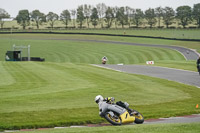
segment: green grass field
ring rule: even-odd
[[[187,39],[200,39],[200,30],[198,29],[115,29],[97,30],[86,30],[88,29],[82,30],[78,29],[79,30],[56,30],[54,31],[61,32],[66,32],[83,33],[100,33],[111,34],[128,35],[145,36],[162,37],[171,38],[175,38],[182,39],[180,38]]]
[[[57,35],[12,35],[12,38],[9,38],[9,35],[4,35],[4,37],[0,40],[2,45],[2,49],[1,56],[3,57],[7,49],[11,49],[13,44],[19,45],[26,44],[31,44],[31,54],[33,57],[41,55],[39,56],[45,57],[46,61],[59,62],[83,63],[96,64],[101,64],[101,59],[105,54],[109,59],[108,63],[113,64],[122,63],[126,64],[145,63],[146,60],[175,60],[179,61],[180,60],[184,60],[183,56],[179,53],[173,50],[161,48],[153,48],[134,46],[122,45],[108,44],[104,43],[86,42],[74,41],[66,40],[64,39],[69,39],[74,38],[79,39],[79,36],[71,36],[67,37],[64,35],[61,36]],[[2,57],[1,60],[5,60]]]
[[[200,127],[200,123],[191,123],[189,124],[165,124],[147,125],[134,125],[120,126],[96,127],[90,127],[76,128],[58,129],[54,129],[35,131],[31,131],[25,132],[27,131],[16,132],[19,133],[67,133],[65,132],[70,133],[98,133],[102,132],[107,133],[113,132],[126,133],[146,133],[144,132],[153,133],[167,133],[171,132],[176,133],[199,133]]]
[[[27,29],[25,30],[12,30],[13,32],[17,31],[18,32],[26,31],[31,32],[38,32],[36,31],[43,32],[48,32],[50,31],[55,32],[78,33],[93,33],[110,34],[127,35],[144,36],[161,37],[169,38],[186,39],[200,39],[200,29],[101,29],[78,29],[58,30],[44,29],[38,30],[34,29],[34,30]],[[10,32],[10,30],[7,31]]]
[[[200,113],[200,110],[195,108],[195,105],[199,103],[199,88],[170,81],[151,77],[122,73],[93,66],[89,64],[100,64],[101,56],[107,55],[110,64],[124,63],[127,64],[145,64],[145,60],[155,60],[161,66],[173,67],[183,69],[183,63],[186,69],[194,71],[195,61],[186,61],[180,53],[169,49],[141,47],[137,46],[120,45],[89,42],[83,42],[68,40],[65,39],[90,39],[105,40],[126,41],[126,37],[124,38],[104,37],[92,36],[52,35],[12,34],[14,35],[1,35],[0,38],[0,99],[0,129],[11,129],[32,128],[60,126],[77,125],[89,123],[98,123],[106,121],[98,116],[98,107],[93,100],[96,95],[101,94],[105,97],[110,96],[114,96],[116,100],[127,101],[133,107],[144,115],[145,119]],[[35,57],[43,57],[47,60],[44,62],[5,62],[4,58],[6,50],[11,50],[13,44],[20,45],[31,45],[31,56]],[[162,41],[150,39],[143,39],[131,38],[126,42],[146,42],[158,44],[162,43]],[[180,46],[182,43],[179,41],[163,41],[163,45],[171,44],[173,43]],[[198,43],[194,43],[195,47],[199,49]],[[185,45],[192,47],[188,44]]]

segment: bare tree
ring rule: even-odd
[[[158,18],[158,26],[160,29],[160,23],[163,13],[163,8],[161,7],[157,7],[155,10],[156,17]]]
[[[125,9],[125,13],[127,17],[127,22],[129,26],[130,29],[132,17],[134,12],[134,9],[128,6],[126,6]]]
[[[76,19],[76,13],[77,13],[75,9],[71,10],[71,15],[73,18],[73,23],[75,29],[76,25],[75,27]]]
[[[105,20],[105,21],[107,24],[107,28],[110,28],[112,25],[112,23],[114,19],[113,8],[109,7],[108,7],[106,11]]]
[[[119,9],[117,6],[115,7],[114,7],[112,11],[113,11],[114,17],[115,28],[117,28],[117,13]]]
[[[103,19],[105,15],[106,9],[107,11],[107,7],[104,3],[100,3],[96,5],[99,17],[100,18],[101,28],[103,28]]]
[[[84,17],[85,15],[87,26],[88,24],[88,29],[89,27],[89,22],[91,21],[89,21],[92,11],[92,6],[90,5],[85,4],[83,7]]]

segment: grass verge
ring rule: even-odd
[[[146,124],[138,125],[134,125],[116,126],[98,127],[88,127],[72,128],[58,129],[40,130],[31,131],[25,132],[27,131],[17,132],[18,133],[66,133],[64,132],[71,133],[98,133],[102,132],[107,133],[113,132],[124,133],[146,133],[144,132],[153,133],[167,133],[171,132],[176,133],[199,133],[200,127],[200,123],[181,123],[177,124],[163,124],[145,125]]]

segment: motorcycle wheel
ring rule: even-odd
[[[135,110],[133,111],[137,113],[135,115],[134,113],[135,119],[135,123],[138,124],[142,124],[144,122],[144,118],[142,114]]]
[[[105,119],[113,125],[121,125],[122,123],[121,118],[120,120],[119,116],[115,115],[113,118],[109,113],[106,113],[105,118]]]

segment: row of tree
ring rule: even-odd
[[[182,25],[184,29],[191,21],[195,21],[195,23],[200,29],[200,3],[194,5],[192,9],[190,6],[180,6],[175,10],[170,7],[161,8],[163,7],[158,7],[154,9],[150,8],[144,11],[140,9],[134,9],[128,6],[124,7],[111,7],[107,6],[103,3],[101,3],[96,5],[96,7],[87,4],[79,6],[77,9],[71,10],[63,10],[59,17],[57,13],[50,12],[46,15],[38,10],[35,10],[29,13],[29,10],[20,10],[18,14],[15,19],[24,29],[29,25],[32,20],[36,25],[38,29],[40,25],[44,22],[49,22],[52,29],[58,19],[63,22],[67,28],[70,21],[72,21],[74,27],[76,27],[76,21],[81,29],[85,22],[89,29],[91,23],[95,28],[99,24],[102,28],[107,27],[105,28],[110,28],[113,24],[116,26],[121,24],[122,28],[127,24],[130,28],[133,23],[138,28],[145,20],[148,24],[150,28],[157,24],[158,24],[158,27],[161,27],[161,21],[168,28],[173,22],[176,18],[178,20],[180,25]],[[0,20],[1,28],[3,28],[5,18],[10,18],[10,16],[5,10],[0,8]],[[106,23],[106,25],[103,24]]]

